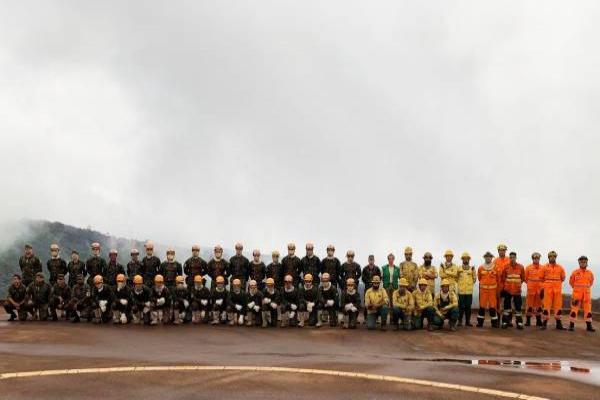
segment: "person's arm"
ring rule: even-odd
[[[572,272],[574,273],[571,273],[569,281],[569,286],[570,284],[571,288],[574,288],[574,275],[575,271]]]

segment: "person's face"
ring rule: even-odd
[[[327,254],[329,257],[333,257],[335,252],[335,250],[331,248],[327,249]]]
[[[432,261],[432,257],[426,256],[424,258],[424,264],[428,266],[431,265]]]
[[[200,250],[195,249],[193,250],[192,251],[192,256],[194,257],[198,257],[200,252],[198,251]]]
[[[13,277],[12,280],[12,285],[15,286],[19,286],[21,283],[21,279],[20,279],[17,277]]]
[[[39,276],[36,276],[35,280],[38,285],[40,285],[44,282],[44,278]]]
[[[534,255],[533,257],[532,255],[532,260],[533,264],[538,265],[540,262],[540,256],[536,255]]]
[[[372,286],[374,289],[378,289],[380,285],[380,282],[372,282]]]
[[[453,259],[453,256],[451,255],[446,255],[445,257],[446,263],[451,263]]]
[[[273,290],[274,286],[274,284],[269,283],[266,285],[269,290]]]
[[[74,252],[71,256],[71,260],[75,263],[79,262],[79,254],[75,253]]]
[[[92,255],[97,256],[100,254],[100,249],[98,248],[92,248]]]
[[[102,288],[103,284],[103,282],[98,282],[100,283],[95,283],[95,287],[98,289]]]
[[[243,248],[242,246],[238,245],[236,245],[235,250],[237,256],[238,254],[238,256],[242,254]]]
[[[449,289],[449,286],[447,285],[443,285],[445,286],[441,286],[441,291],[444,293],[448,293]]]
[[[314,248],[312,246],[308,246],[307,248],[306,246],[306,252],[307,256],[312,257],[314,253]]]
[[[501,257],[502,258],[506,256],[506,251],[505,249],[502,249],[498,250],[499,257]]]
[[[224,283],[220,282],[218,284],[217,282],[217,287],[221,289],[224,288]]]
[[[513,254],[509,256],[511,264],[514,265],[516,264],[517,260],[517,256]]]
[[[276,264],[279,262],[279,256],[277,255],[272,255],[272,262]]]
[[[215,258],[219,258],[219,260],[222,256],[223,252],[222,250],[215,250],[214,255],[215,253]]]
[[[167,259],[169,262],[173,262],[175,257],[175,254],[171,252],[167,253]]]
[[[137,291],[141,291],[142,289],[143,284],[135,284],[134,286]]]
[[[407,261],[411,261],[412,259],[412,253],[405,253],[405,260]]]
[[[470,259],[466,257],[464,258],[462,258],[463,265],[469,265]]]
[[[289,256],[293,256],[295,253],[295,248],[291,247],[288,247],[288,254]]]
[[[388,261],[388,265],[393,265],[394,263],[395,257],[393,255],[389,255],[387,259]]]
[[[552,255],[548,257],[548,259],[550,263],[554,263],[556,262],[556,258],[558,258],[554,255]]]
[[[284,282],[285,285],[288,289],[292,287],[292,280],[287,278],[286,278]]]
[[[323,276],[322,279],[322,281],[324,284],[329,283],[330,279],[330,277],[328,276]]]
[[[349,254],[348,256],[347,254],[347,259],[348,263],[353,263],[354,261],[354,256],[353,254]]]
[[[370,266],[374,266],[374,262],[375,262],[374,258],[370,258],[368,259],[368,263]]]
[[[33,254],[33,249],[28,247],[24,250],[26,256],[29,257],[31,257]]]
[[[58,257],[59,251],[57,249],[53,249],[50,251],[51,257],[55,258]]]
[[[254,262],[259,263],[260,261],[260,253],[256,252],[253,253],[253,258]]]
[[[153,255],[154,248],[152,247],[146,247],[146,256],[148,257],[152,257]]]
[[[309,288],[312,284],[312,280],[305,280],[304,283],[305,287],[308,286]]]
[[[587,268],[588,264],[588,260],[579,260],[579,267],[585,269]]]
[[[65,284],[65,279],[63,278],[57,278],[57,282],[60,286],[64,286]]]
[[[484,259],[486,264],[490,264],[492,262],[492,258],[491,256],[488,256],[484,257]]]
[[[78,285],[82,285],[84,284],[84,280],[83,277],[78,277],[76,282]]]
[[[352,284],[348,284],[347,287],[348,291],[353,292],[355,289],[355,285],[353,282]]]
[[[113,253],[111,253],[110,255],[109,253],[109,258],[112,263],[116,262],[117,258],[117,254]]]
[[[139,255],[140,254],[134,253],[131,254],[131,259],[134,261],[138,261]]]
[[[419,286],[419,290],[422,292],[423,292],[427,289],[427,285],[417,285]]]
[[[403,295],[404,295],[406,291],[406,287],[404,286],[399,286],[399,293]]]

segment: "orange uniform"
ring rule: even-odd
[[[520,295],[521,293],[522,285],[525,280],[525,270],[523,265],[516,263],[515,265],[509,264],[503,269],[501,276],[501,283],[503,290],[513,295]]]
[[[503,257],[496,257],[493,261],[497,269],[499,280],[497,290],[497,296],[498,312],[502,308],[501,293],[503,289],[501,279],[500,279],[504,270],[510,263],[510,258],[507,256]]]
[[[479,265],[477,275],[479,283],[479,307],[477,319],[478,319],[478,326],[482,327],[485,319],[485,309],[487,308],[492,322],[492,326],[497,326],[498,322],[497,305],[497,292],[499,277],[497,267],[492,263],[488,269],[485,265]]]
[[[543,318],[546,322],[550,316],[550,310],[554,311],[554,316],[557,321],[561,321],[562,311],[562,285],[566,277],[564,269],[560,264],[556,263],[552,264],[548,263],[543,268],[543,277],[544,303]]]
[[[591,290],[594,280],[594,275],[589,269],[579,268],[572,272],[570,276],[569,283],[573,290],[573,293],[571,302],[570,321],[575,323],[580,306],[583,308],[584,315],[584,319],[587,323],[592,321],[591,305],[592,307],[591,298]]]
[[[526,308],[526,316],[530,317],[535,313],[536,316],[540,316],[542,311],[542,306],[543,304],[540,296],[543,285],[544,273],[542,264],[531,264],[526,267],[525,272],[525,282],[527,285]]]

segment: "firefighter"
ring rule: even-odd
[[[445,320],[449,320],[449,327],[451,331],[456,331],[456,325],[459,314],[458,301],[457,293],[449,289],[452,283],[448,278],[442,280],[440,287],[440,292],[435,297],[434,302],[434,306],[436,314],[433,323],[437,329],[441,329]]]
[[[246,309],[246,326],[262,326],[262,318],[261,307],[263,299],[263,294],[258,288],[258,284],[256,280],[251,279],[248,285],[248,289]]]
[[[193,255],[184,262],[183,270],[186,276],[186,283],[188,287],[193,286],[194,278],[199,275],[203,277],[207,274],[208,270],[208,265],[206,261],[200,256],[200,245],[194,244],[191,249]]]
[[[27,307],[33,316],[34,320],[46,321],[48,317],[48,306],[51,298],[52,288],[45,280],[43,273],[39,272],[35,274],[35,281],[28,286],[27,291]]]
[[[234,278],[232,282],[232,286],[230,291],[228,299],[228,313],[229,325],[235,325],[244,326],[244,318],[246,313],[247,297],[242,287],[242,281],[238,278]]]
[[[86,283],[83,275],[78,275],[75,279],[76,284],[72,287],[70,300],[67,306],[71,316],[71,323],[79,323],[82,317],[83,318],[90,322],[92,318],[92,314],[91,289]]]
[[[302,268],[300,258],[295,255],[296,247],[294,243],[289,243],[287,247],[288,251],[288,255],[283,258],[281,263],[282,265],[282,273],[284,277],[288,275],[292,276],[294,286],[297,286],[300,280],[300,276]]]
[[[77,250],[72,250],[71,255],[71,259],[67,266],[68,274],[68,283],[71,288],[77,283],[77,277],[81,274],[84,278],[87,274],[86,267],[84,262],[80,260],[80,256]]]
[[[178,325],[189,321],[190,304],[189,299],[189,291],[185,283],[184,276],[178,275],[175,279],[175,287],[171,288],[172,304],[173,313],[172,316],[172,320],[174,324]]]
[[[250,263],[248,259],[242,254],[243,250],[243,245],[240,243],[235,243],[235,255],[230,258],[229,263],[229,267],[228,271],[231,275],[231,279],[239,279],[241,283],[241,289],[245,288],[247,280],[248,280]]]
[[[125,275],[121,273],[116,276],[116,287],[114,291],[115,296],[115,300],[113,304],[113,324],[127,324],[131,319],[131,313],[132,299],[131,290],[126,281]]]
[[[311,243],[307,243],[305,247],[306,251],[306,255],[301,260],[301,273],[304,278],[309,273],[313,278],[313,284],[318,287],[320,283],[320,279],[319,276],[321,272],[321,260],[314,253],[314,245]]]
[[[249,279],[254,280],[257,284],[259,290],[263,290],[264,286],[264,281],[266,277],[266,268],[265,264],[261,260],[261,253],[259,249],[254,249],[252,255],[253,258],[250,264],[249,271]]]
[[[321,311],[321,319],[324,323],[327,319],[331,328],[337,326],[338,320],[338,308],[339,298],[337,289],[330,280],[330,275],[326,272],[322,276],[321,280],[322,280],[319,290],[319,308]]]
[[[380,287],[381,283],[381,278],[378,276],[374,276],[372,282],[372,286],[365,294],[365,306],[367,309],[367,330],[375,330],[377,323],[377,321],[380,317],[380,329],[385,332],[386,328],[389,302],[387,291]]]
[[[125,271],[124,267],[118,262],[118,251],[115,249],[111,249],[109,252],[109,260],[106,267],[106,271],[104,276],[105,284],[109,285],[112,289],[117,285],[116,279],[117,275],[121,274],[124,275]]]
[[[24,254],[19,259],[19,264],[22,276],[22,284],[27,288],[30,284],[34,282],[36,273],[42,272],[42,264],[39,258],[34,254],[32,246],[29,244],[25,244],[24,249]]]
[[[392,323],[395,331],[399,330],[399,320],[402,320],[403,328],[405,330],[411,330],[412,318],[414,307],[414,299],[412,293],[408,290],[409,286],[409,282],[405,277],[399,279],[399,290],[394,291],[392,299]]]
[[[52,287],[52,293],[51,298],[49,304],[50,313],[52,321],[57,321],[59,318],[57,311],[60,311],[60,318],[68,319],[68,308],[67,306],[70,300],[71,294],[71,290],[65,281],[64,277],[65,276],[61,273],[56,276],[56,283]]]
[[[450,286],[451,290],[457,293],[458,281],[458,275],[459,267],[452,262],[454,255],[452,250],[447,250],[444,254],[445,261],[440,264],[439,275],[440,279],[446,279],[450,282]]]
[[[398,289],[398,284],[400,276],[400,270],[395,264],[394,266],[395,257],[393,253],[389,253],[387,257],[388,263],[382,267],[382,273],[383,287],[387,293],[388,299],[392,299],[393,291]]]
[[[114,294],[109,286],[104,284],[104,278],[100,275],[96,275],[93,279],[94,286],[91,293],[91,300],[94,317],[94,323],[98,324],[101,323],[108,323],[111,319],[111,311],[115,299]]]
[[[300,298],[299,327],[304,327],[306,321],[310,327],[314,326],[319,327],[322,325],[318,317],[319,312],[319,288],[314,283],[314,277],[310,274],[304,274],[303,285],[300,291],[299,296]]]
[[[544,267],[544,281],[542,295],[544,303],[543,312],[543,325],[541,329],[546,330],[550,314],[553,310],[556,323],[556,329],[563,330],[562,320],[562,285],[566,277],[564,269],[561,265],[556,262],[557,254],[554,250],[548,253],[548,263]]]
[[[592,309],[591,290],[594,280],[594,275],[588,268],[588,258],[585,256],[580,256],[578,260],[579,268],[571,273],[569,281],[569,284],[573,290],[571,305],[569,331],[573,331],[575,327],[575,323],[579,309],[583,308],[584,319],[586,323],[586,330],[590,332],[596,332],[592,325]]]
[[[435,282],[438,276],[437,269],[432,263],[432,255],[430,252],[426,252],[423,257],[424,263],[419,267],[418,272],[419,279],[425,279],[428,285],[428,289],[432,295],[432,297],[435,292]]]
[[[300,301],[299,290],[294,285],[294,281],[292,275],[286,275],[284,278],[284,288],[281,292],[281,326],[282,328],[290,326],[295,328],[298,324],[298,316]]]
[[[192,314],[192,321],[194,324],[203,323],[208,323],[211,309],[211,295],[210,290],[206,287],[204,278],[199,275],[195,275],[193,284],[190,289],[190,294]]]
[[[493,254],[489,251],[484,254],[484,263],[478,269],[479,293],[479,308],[477,318],[477,327],[482,328],[485,320],[485,312],[487,308],[491,321],[491,325],[494,329],[499,327],[497,301],[497,290],[500,279],[498,272],[497,265],[493,261]]]
[[[169,322],[172,298],[169,290],[165,285],[164,277],[160,274],[157,274],[154,279],[154,285],[151,291],[150,301],[151,307],[151,325],[166,324]]]
[[[281,295],[279,291],[275,286],[275,280],[269,276],[266,281],[266,286],[265,290],[263,294],[262,311],[262,327],[265,328],[269,326],[273,327],[276,325],[278,316],[278,309],[280,302],[280,297]]]
[[[143,323],[148,326],[151,323],[152,289],[148,288],[144,283],[143,277],[140,275],[135,275],[133,278],[133,288],[131,292],[131,299],[132,305],[131,309],[132,315],[132,320],[134,324],[138,324]]]
[[[175,260],[175,249],[169,248],[166,252],[166,260],[161,264],[160,269],[160,274],[163,275],[165,284],[170,291],[175,285],[177,276],[182,276],[183,272],[182,266],[179,262]]]
[[[211,290],[212,320],[211,324],[216,325],[220,323],[225,324],[227,321],[228,291],[225,287],[226,282],[224,276],[217,276],[215,280],[215,287]]]
[[[433,323],[435,312],[433,305],[433,297],[428,285],[428,281],[424,278],[420,278],[417,287],[412,293],[414,301],[414,310],[413,325],[415,329],[423,329],[424,325],[424,320],[427,319],[427,328],[429,331],[433,330]]]
[[[142,263],[139,259],[139,250],[135,249],[130,250],[130,255],[131,259],[128,263],[126,267],[127,277],[128,277],[127,282],[130,287],[133,287],[134,283],[133,282],[133,278],[137,275],[143,275],[143,267]]]
[[[536,322],[536,327],[542,327],[542,301],[540,297],[543,283],[543,267],[540,263],[541,254],[535,251],[532,255],[532,263],[525,268],[525,282],[527,286],[526,305],[526,319],[525,326],[531,326],[531,317],[535,314]]]
[[[96,275],[105,276],[106,272],[107,265],[105,260],[100,256],[101,248],[100,244],[96,242],[91,244],[91,257],[87,259],[86,264],[86,269],[88,276],[88,284],[91,289],[94,285],[93,281]]]
[[[507,246],[502,243],[497,246],[498,257],[494,258],[493,262],[496,267],[499,279],[497,287],[497,299],[498,315],[500,316],[504,313],[502,312],[503,306],[503,299],[501,295],[502,291],[503,291],[502,282],[500,281],[503,271],[510,262],[510,259],[507,255]]]
[[[406,278],[409,284],[408,289],[411,293],[417,285],[418,277],[418,267],[416,263],[412,261],[413,253],[413,249],[410,247],[406,247],[404,251],[405,260],[399,264],[400,276]]]
[[[215,245],[213,253],[213,258],[207,263],[208,274],[211,279],[211,290],[216,287],[216,278],[220,276],[224,279],[226,285],[227,283],[227,278],[229,275],[229,264],[227,260],[223,259],[223,248],[219,245]]]
[[[265,275],[267,279],[269,278],[273,279],[275,287],[279,290],[283,288],[283,276],[282,265],[279,260],[280,254],[277,250],[272,252],[272,261],[266,268]]]
[[[27,298],[27,288],[23,285],[21,276],[15,273],[12,278],[12,282],[8,289],[8,293],[7,300],[4,304],[5,312],[10,315],[9,321],[15,321],[17,318],[21,321],[27,321],[27,306],[26,302]]]
[[[471,319],[471,315],[473,295],[473,288],[477,278],[477,274],[474,267],[469,265],[471,257],[468,252],[464,252],[461,256],[462,264],[458,271],[458,289],[459,315],[458,326],[463,326],[463,318],[464,316],[465,326],[472,327]]]
[[[509,256],[510,262],[508,266],[504,268],[501,278],[503,289],[503,307],[502,328],[505,329],[510,325],[512,325],[512,307],[514,306],[517,329],[523,329],[522,306],[522,297],[521,295],[522,285],[525,280],[525,271],[523,265],[517,263],[517,256],[516,252],[510,252]]]
[[[355,283],[358,282],[361,276],[361,268],[359,264],[354,261],[355,257],[355,252],[352,250],[348,250],[346,254],[347,261],[342,264],[340,270],[340,286],[342,290],[345,290],[345,285],[348,279],[352,279]]]
[[[159,274],[161,263],[160,259],[154,255],[154,244],[149,240],[144,246],[146,255],[142,260],[142,268],[144,284],[149,288],[152,288],[154,284],[155,276]]]
[[[371,287],[372,278],[377,275],[381,277],[381,270],[375,263],[375,259],[374,255],[368,255],[368,263],[362,270],[361,279],[363,283],[364,287],[364,293]],[[367,315],[367,311],[366,307],[363,307],[363,314],[364,322],[366,325]]]
[[[65,260],[60,257],[60,247],[56,244],[52,244],[50,247],[50,252],[51,256],[47,263],[47,267],[49,274],[49,282],[52,287],[57,281],[58,274],[66,275],[68,273],[67,264]]]
[[[335,246],[331,244],[327,246],[326,251],[327,256],[321,260],[321,269],[322,277],[326,272],[329,276],[329,283],[335,287],[337,287],[339,278],[341,271],[341,264],[338,258],[335,257]],[[315,278],[313,275],[313,279]]]
[[[345,283],[345,289],[342,293],[340,300],[340,307],[344,316],[343,325],[341,326],[345,329],[356,329],[359,311],[361,306],[361,299],[356,286],[356,281],[352,278],[348,278]]]

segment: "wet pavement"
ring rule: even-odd
[[[326,328],[318,329],[267,329],[219,326],[124,326],[38,322],[17,323],[0,322],[0,372],[30,371],[48,369],[154,365],[241,365],[310,368],[389,375],[482,387],[550,398],[595,398],[599,386],[600,335],[587,333],[580,328],[575,332],[528,329],[523,332],[468,328],[455,332],[371,332],[362,328],[354,331]],[[249,398],[305,398],[298,388],[304,385],[323,392],[323,398],[392,398],[400,393],[406,398],[457,398],[457,392],[430,388],[417,388],[404,384],[379,384],[340,378],[270,374],[230,373],[227,378],[213,373],[169,373],[153,374],[144,371],[143,376],[129,373],[109,374],[95,377],[85,376],[40,377],[0,382],[2,398],[81,398],[94,392],[103,381],[106,386],[116,385],[121,390],[104,398],[122,397],[116,393],[127,393],[127,398],[194,397],[194,386],[202,388],[202,397],[209,394]],[[242,396],[244,387],[249,389],[247,396]],[[36,387],[47,389],[34,393]],[[473,398],[461,392],[460,397]],[[151,395],[151,386],[157,395]],[[0,313],[1,321],[7,317]]]

